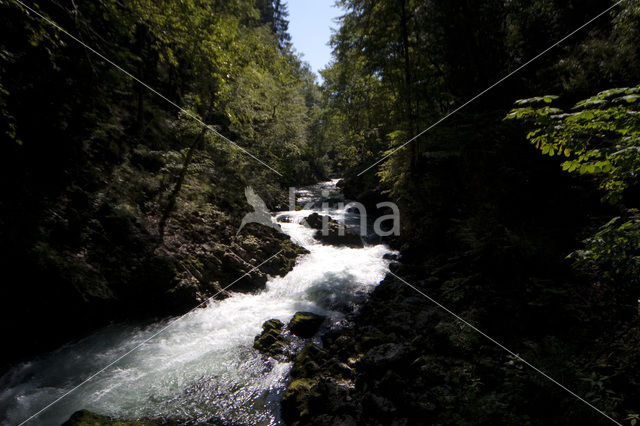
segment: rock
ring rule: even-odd
[[[265,322],[262,327],[262,333],[254,338],[254,348],[261,352],[261,353],[273,356],[282,354],[287,344],[286,340],[282,333],[284,325],[282,322],[276,319],[272,319]]]
[[[239,242],[239,252],[243,251],[242,258],[248,259],[265,260],[271,258],[268,262],[262,265],[259,270],[266,274],[284,276],[294,267],[298,255],[308,253],[307,250],[293,243],[288,236],[268,227],[253,223],[247,225],[243,232],[247,232]],[[269,258],[279,251],[281,252],[276,257]]]
[[[356,248],[360,248],[364,246],[360,237],[360,236],[348,230],[335,220],[329,217],[321,215],[317,213],[311,213],[305,220],[309,227],[317,230],[313,237],[324,244],[339,246],[344,246]],[[326,219],[327,224],[327,228],[324,230],[324,223]]]
[[[309,408],[310,402],[318,397],[317,386],[316,380],[312,379],[300,379],[290,382],[281,400],[281,408],[284,418],[299,420],[303,420],[311,414]],[[301,424],[294,420],[291,424]]]
[[[98,415],[87,410],[80,410],[73,413],[71,417],[62,426],[73,426],[104,425],[113,423],[113,421],[107,417]]]
[[[284,325],[280,320],[276,319],[271,319],[262,324],[263,330],[267,331],[274,330],[281,330],[285,326]]]
[[[183,423],[178,423],[175,421],[162,418],[153,417],[149,418],[144,418],[136,420],[128,420],[114,419],[85,410],[81,410],[72,414],[72,416],[61,426],[177,426]],[[197,424],[218,425],[228,424],[219,419],[214,418],[207,421],[204,423],[199,423]]]
[[[295,362],[291,372],[291,377],[296,378],[313,377],[322,371],[321,367],[325,362],[327,354],[323,349],[316,345],[311,343],[307,343],[300,353],[295,358]]]
[[[393,403],[388,399],[382,396],[370,393],[365,396],[364,401],[364,408],[369,411],[376,413],[377,415],[386,419],[389,419],[397,410]]]
[[[308,225],[312,228],[314,229],[321,230],[323,226],[323,221],[326,216],[321,215],[317,213],[312,213],[312,214],[308,216],[305,220]],[[328,222],[332,221],[332,219],[328,217]]]
[[[118,421],[105,416],[99,415],[86,410],[81,410],[74,413],[62,426],[152,426],[169,424],[166,422],[159,422],[147,420],[133,421]]]
[[[382,344],[388,342],[388,336],[383,333],[375,327],[371,326],[362,327],[358,340],[359,346],[365,351]]]
[[[352,368],[348,365],[344,363],[334,359],[329,366],[329,371],[333,377],[341,379],[348,379],[353,376],[353,372]]]
[[[338,246],[342,246],[354,248],[362,248],[364,245],[360,236],[345,229],[343,231],[344,235],[340,235],[340,225],[334,222],[330,222],[327,232],[323,232],[322,230],[317,230],[314,235],[314,238],[318,240],[324,244]]]
[[[391,343],[387,343],[373,347],[365,354],[360,362],[362,365],[376,369],[383,369],[398,365],[406,361],[410,361],[411,356],[415,349],[410,346],[411,345]]]
[[[285,275],[294,268],[299,255],[309,253],[309,251],[288,241],[280,246],[281,253],[273,258],[261,267],[261,270],[267,274],[272,275],[284,276]]]
[[[297,336],[305,338],[312,337],[318,330],[324,321],[326,317],[309,312],[297,312],[289,323],[288,326],[292,333]]]
[[[260,270],[254,269],[252,264],[248,263],[242,257],[231,251],[227,251],[223,256],[221,260],[221,268],[224,275],[223,281],[235,282],[231,290],[233,291],[247,293],[262,290],[266,287],[267,275]],[[239,276],[238,271],[250,271],[239,280]]]
[[[394,261],[398,261],[400,258],[400,257],[399,253],[395,253],[391,252],[393,253],[387,253],[383,255],[383,259],[388,260]]]
[[[336,184],[336,188],[341,189],[342,187],[343,189],[345,185],[345,181],[344,179],[340,179]]]

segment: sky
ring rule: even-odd
[[[309,62],[313,71],[319,76],[318,71],[326,66],[331,58],[331,48],[327,45],[331,35],[331,28],[337,27],[334,19],[342,14],[341,10],[333,6],[335,0],[288,0],[289,20],[289,29],[295,49],[303,55],[303,60]]]

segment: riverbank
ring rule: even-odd
[[[12,297],[3,298],[2,332],[13,345],[0,355],[0,372],[6,370],[10,364],[32,355],[46,351],[112,322],[147,320],[182,314],[216,293],[220,299],[229,295],[223,288],[260,263],[279,253],[260,269],[253,271],[234,285],[234,292],[252,292],[264,289],[269,275],[285,275],[293,268],[297,256],[305,251],[287,236],[272,229],[250,224],[241,235],[236,236],[239,220],[216,209],[201,209],[199,205],[182,206],[175,212],[161,241],[156,234],[157,218],[154,214],[145,215],[123,203],[114,207],[105,205],[97,211],[86,211],[83,220],[86,232],[94,236],[84,241],[78,250],[39,242],[24,261],[33,261],[32,268],[23,275],[24,285],[7,288]]]
[[[518,292],[515,267],[508,247],[498,247],[478,257],[454,257],[429,263],[416,251],[408,252],[390,267],[391,271],[373,292],[360,312],[347,318],[345,327],[325,334],[319,342],[309,343],[294,360],[287,389],[282,398],[283,417],[288,425],[405,425],[418,424],[463,425],[611,424],[605,416],[463,323],[419,293],[416,289],[439,302],[574,392],[618,419],[633,420],[634,414],[618,411],[606,402],[613,395],[626,395],[617,404],[632,404],[638,391],[632,384],[637,380],[637,343],[640,337],[636,322],[625,323],[604,317],[592,308],[600,303],[600,294],[593,292],[585,295],[575,286],[571,292],[557,291],[546,295],[547,304],[537,303],[530,288],[526,297]],[[504,282],[510,293],[497,293],[490,287]],[[394,275],[411,284],[412,288]]]

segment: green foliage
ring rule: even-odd
[[[573,173],[593,175],[597,177],[608,201],[614,203],[621,200],[625,190],[637,184],[637,178],[640,166],[640,87],[610,89],[577,103],[567,112],[561,109],[547,106],[539,107],[539,102],[550,103],[557,98],[549,96],[522,100],[516,102],[517,107],[507,115],[507,119],[524,120],[534,129],[527,136],[531,143],[545,155],[567,157],[562,164],[563,170]]]
[[[617,281],[634,274],[635,238],[631,227],[618,230],[621,240],[595,249],[577,270],[565,259],[592,227],[607,221],[593,189],[594,180],[601,184],[608,201],[637,205],[638,143],[638,87],[604,92],[571,108],[577,100],[608,87],[635,85],[640,71],[638,1],[626,0],[582,31],[520,70],[520,66],[602,11],[602,2],[530,0],[467,2],[341,0],[345,12],[331,41],[335,59],[324,72],[323,121],[334,145],[329,149],[338,168],[345,170],[345,187],[351,196],[367,202],[387,197],[400,204],[403,228],[398,243],[404,250],[403,262],[415,269],[415,282],[425,280],[425,270],[433,274],[424,289],[515,347],[520,353],[582,393],[592,392],[604,409],[619,418],[633,407],[634,393],[626,391],[631,380],[619,372],[634,363],[625,359],[638,339],[631,336],[613,356],[607,352],[613,339],[607,329],[629,330],[634,326],[629,307],[636,304],[634,280],[627,280],[631,289],[617,292]],[[510,365],[504,376],[492,383],[486,370],[477,376],[483,380],[482,393],[465,392],[454,409],[445,409],[440,423],[457,423],[460,407],[488,409],[477,423],[587,424],[593,421],[588,408],[563,403],[565,395],[549,393],[547,386]],[[532,123],[528,138],[539,151],[518,142],[525,119]],[[606,354],[611,357],[606,370],[615,369],[617,376],[590,362]],[[474,101],[442,123],[438,120],[473,97]],[[460,348],[475,347],[476,353],[486,353],[471,339],[460,339]],[[602,279],[604,271],[618,274],[610,264],[617,257],[620,276]],[[431,129],[399,151],[393,151],[426,128]],[[386,155],[393,154],[361,176],[355,175]],[[454,398],[455,390],[438,388],[445,397]],[[612,249],[611,260],[604,253],[594,260],[590,255]],[[534,344],[548,337],[555,345]],[[487,93],[482,92],[495,81],[502,81]],[[515,95],[528,98],[513,105]],[[449,359],[441,348],[434,351]]]
[[[640,293],[640,215],[637,210],[630,210],[626,219],[619,217],[614,218],[600,228],[598,232],[584,241],[585,248],[574,252],[570,257],[574,260],[577,267],[596,276],[604,284],[603,289],[612,293],[609,297],[617,301],[619,309],[625,310],[632,315],[636,313],[637,306],[633,302],[630,306],[628,300],[636,301]]]
[[[326,156],[325,139],[316,137],[311,125],[320,126],[319,93],[314,76],[287,44],[285,3],[253,0],[107,0],[95,2],[25,2],[190,113],[178,109],[14,1],[0,0],[0,156],[3,160],[0,211],[0,260],[3,270],[22,277],[23,286],[1,286],[2,321],[23,350],[33,350],[37,342],[24,340],[49,317],[50,340],[69,338],[71,334],[134,308],[95,309],[96,297],[82,300],[93,289],[108,288],[122,305],[156,295],[163,299],[152,309],[180,310],[197,295],[188,280],[208,284],[221,279],[200,254],[199,243],[223,252],[247,207],[243,189],[251,184],[272,209],[286,204],[286,185],[320,180],[329,170],[316,165]],[[27,315],[31,323],[22,326],[14,325],[20,300],[31,300]],[[282,179],[223,138],[224,136],[284,174]],[[165,292],[185,277],[188,285],[179,285],[173,299]],[[199,277],[200,265],[189,261],[197,257],[212,276]],[[93,317],[79,325],[75,321],[84,311]],[[205,131],[194,115],[219,132]],[[51,348],[51,342],[44,342],[42,350]],[[175,265],[166,264],[165,259],[177,260]]]

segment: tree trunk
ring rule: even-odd
[[[163,240],[167,221],[175,207],[176,201],[187,174],[188,168],[193,158],[194,153],[201,141],[207,131],[207,127],[203,126],[202,130],[189,147],[187,154],[183,162],[182,168],[175,185],[169,197],[158,226],[158,230],[161,241]]]
[[[404,69],[405,89],[404,93],[405,103],[409,123],[408,128],[410,132],[410,137],[416,136],[417,132],[416,119],[413,106],[413,93],[412,89],[413,81],[410,58],[410,51],[407,6],[407,0],[401,0],[401,19],[400,24],[401,28],[402,48],[404,59]],[[416,166],[418,153],[418,144],[415,140],[411,145],[411,170],[414,170]]]

